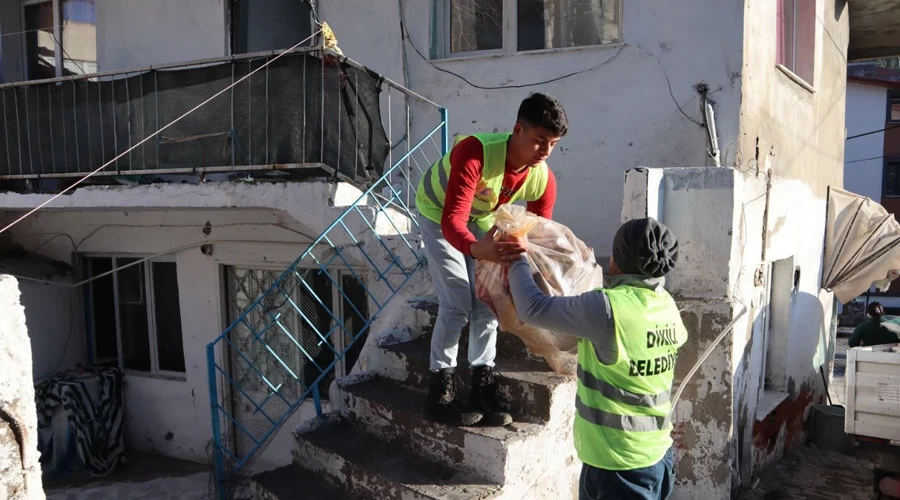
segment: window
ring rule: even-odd
[[[239,54],[284,49],[291,47],[312,34],[312,11],[309,2],[297,0],[231,0],[232,24],[232,54]]]
[[[477,53],[506,53],[607,44],[619,42],[619,2],[615,0],[435,0],[435,12],[438,29],[435,34],[433,56],[446,57]]]
[[[889,161],[885,162],[883,178],[883,196],[900,196],[900,160],[895,161]]]
[[[900,95],[892,95],[889,100],[888,123],[900,123]]]
[[[816,0],[777,0],[777,63],[783,68],[788,70],[808,84],[812,86],[814,79]]]
[[[94,362],[117,364],[121,369],[154,374],[184,374],[185,367],[179,297],[175,262],[158,261],[136,263],[139,257],[89,257],[84,259],[85,274],[89,277],[99,276],[114,269],[118,271],[90,282],[87,292],[88,319]]]
[[[25,2],[22,7],[22,15],[25,34],[25,56],[28,80],[83,74],[97,73],[96,18],[95,0],[40,0]]]

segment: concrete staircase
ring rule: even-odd
[[[572,444],[571,431],[575,392],[574,380],[552,373],[545,363],[531,358],[521,342],[511,334],[500,333],[497,366],[500,391],[512,406],[516,423],[504,428],[475,427],[459,428],[431,422],[424,418],[424,403],[428,382],[429,326],[416,327],[425,334],[411,341],[390,345],[369,344],[368,371],[338,380],[329,390],[333,412],[320,419],[310,421],[290,437],[295,440],[292,465],[253,477],[259,489],[269,493],[264,498],[284,500],[306,498],[329,499],[512,499],[577,498],[577,476],[580,469]],[[466,365],[467,331],[460,345],[460,365]],[[459,371],[468,387],[470,371],[462,366]]]

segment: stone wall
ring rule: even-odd
[[[32,359],[30,342],[26,326],[24,309],[20,303],[20,293],[17,280],[10,276],[0,274],[0,345],[0,366],[4,372],[0,382],[0,497],[12,500],[43,500],[45,496],[42,488],[37,443],[37,420],[32,379]]]

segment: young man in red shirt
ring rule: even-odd
[[[475,260],[509,262],[525,251],[519,243],[495,241],[493,226],[495,208],[505,203],[527,201],[527,210],[550,219],[556,199],[556,181],[546,162],[557,142],[567,133],[568,125],[564,109],[558,99],[536,92],[521,103],[512,133],[477,134],[458,138],[452,150],[424,173],[417,190],[416,205],[421,214],[420,223],[429,268],[439,300],[439,308],[431,343],[430,363],[431,379],[426,405],[426,416],[433,420],[455,425],[473,425],[480,422],[494,426],[508,425],[513,420],[499,402],[493,368],[496,355],[497,321],[488,308],[476,298],[474,287]],[[468,406],[458,400],[459,381],[455,372],[460,334],[467,321],[470,325],[468,360],[472,369],[472,384]]]

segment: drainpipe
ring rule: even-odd
[[[714,110],[711,104],[706,99],[704,92],[704,112],[707,130],[711,148],[709,152],[710,157],[712,158],[716,167],[721,166],[720,159],[720,153],[715,122]]]
[[[708,98],[709,86],[703,82],[695,86],[695,90],[701,95],[704,120],[710,146],[708,150],[709,157],[713,159],[714,164],[717,168],[721,166],[720,155],[720,151],[718,141],[718,136],[715,121],[715,114],[712,104]]]

